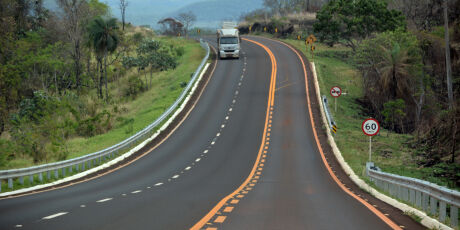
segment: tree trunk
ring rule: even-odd
[[[74,53],[75,51],[74,58],[74,65],[75,70],[76,84],[77,92],[80,93],[81,83],[81,70],[80,66],[81,54],[80,46],[80,42],[77,38],[74,43]]]
[[[99,71],[100,73],[98,85],[99,97],[101,100],[103,97],[102,88],[103,82],[104,70],[102,62],[102,58],[99,58]]]
[[[453,129],[452,142],[453,140],[452,147],[452,152],[451,163],[455,163],[455,157],[456,145],[456,141],[457,125],[457,118],[454,117],[456,116],[452,116],[453,118]],[[454,114],[456,113],[454,110]]]
[[[448,17],[447,0],[444,0],[444,21],[445,37],[446,57],[446,65],[447,83],[448,95],[449,109],[453,109],[454,99],[453,100],[452,80],[452,76],[450,52],[449,32],[448,21]]]
[[[107,71],[107,49],[106,47],[105,54],[104,64],[105,80],[105,87],[106,93],[106,97],[105,99],[107,103],[108,99],[108,86]]]

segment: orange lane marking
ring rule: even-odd
[[[258,176],[253,177],[256,179],[257,179],[261,178]]]
[[[253,43],[263,48],[268,54],[270,58],[272,67],[271,71],[269,92],[267,109],[265,123],[262,138],[261,144],[256,160],[250,173],[243,183],[234,191],[225,197],[221,200],[200,220],[193,226],[190,228],[193,230],[197,230],[202,228],[221,208],[228,200],[232,198],[242,190],[244,189],[256,172],[261,158],[266,137],[267,137],[267,128],[270,127],[268,123],[272,121],[269,118],[269,111],[273,109],[274,97],[276,80],[277,66],[276,60],[272,52],[269,48],[262,44],[258,42],[244,38],[243,40]],[[251,188],[246,188],[247,191],[251,190]]]
[[[34,195],[40,193],[64,188],[92,180],[96,179],[103,176],[111,173],[127,166],[135,162],[149,153],[154,150],[169,138],[182,124],[188,117],[191,112],[195,107],[201,97],[214,73],[216,69],[218,62],[218,58],[216,57],[214,65],[208,78],[201,92],[199,92],[197,100],[194,102],[189,110],[168,135],[156,145],[151,148],[135,158],[131,161],[112,169],[89,178],[79,181],[73,182],[69,184],[61,186],[57,185],[57,187],[46,188],[46,189],[39,191],[34,191],[30,193],[9,196],[9,197],[0,198],[2,200],[21,197],[30,195]],[[217,54],[217,52],[213,46],[210,46],[213,51]]]
[[[239,202],[239,200],[235,199],[234,199],[229,203],[234,204],[238,204]]]
[[[305,63],[302,58],[300,54],[294,49],[291,46],[279,41],[273,40],[282,44],[286,46],[291,49],[295,53],[296,53],[302,64],[304,73],[305,80],[305,84],[307,95],[307,102],[309,110],[310,119],[312,126],[313,132],[317,146],[321,155],[322,160],[330,175],[333,179],[339,186],[345,192],[360,202],[376,215],[383,221],[392,228],[395,229],[401,230],[401,227],[396,224],[390,219],[377,209],[361,198],[353,193],[348,189],[346,188],[344,184],[339,181],[337,177],[332,170],[328,163],[326,159],[322,148],[319,141],[318,136],[316,132],[315,125],[313,118],[309,93],[307,73]]]
[[[235,197],[239,198],[243,198],[245,196],[243,195],[238,195]]]
[[[214,222],[217,223],[223,223],[225,221],[226,217],[227,216],[218,216],[215,220]]]
[[[206,230],[217,230],[217,228],[213,227],[210,227],[206,228]]]
[[[249,192],[245,191],[240,192],[243,194],[247,194]]]
[[[224,212],[228,212],[226,213],[231,212],[233,212],[231,211],[235,208],[233,207],[229,206],[227,207],[222,211]]]

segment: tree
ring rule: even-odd
[[[108,19],[106,20],[99,17],[90,22],[88,27],[88,31],[92,46],[96,54],[100,73],[98,91],[99,89],[99,97],[103,99],[102,88],[102,83],[105,82],[106,96],[106,100],[108,100],[107,75],[107,58],[108,54],[114,52],[118,45],[119,39],[116,30],[118,29],[117,22],[115,18]]]
[[[402,132],[404,132],[403,119],[406,114],[404,113],[405,105],[404,100],[400,99],[396,99],[398,100],[391,100],[384,104],[384,109],[382,112],[383,116],[385,117],[385,121],[386,123],[391,125],[391,130],[395,131],[395,128],[396,120],[399,120]]]
[[[186,13],[180,13],[178,17],[178,20],[183,24],[184,34],[187,38],[188,36],[188,32],[189,30],[193,25],[196,20],[196,16],[190,11]]]
[[[425,96],[424,77],[422,59],[420,45],[416,37],[410,33],[399,30],[378,34],[373,38],[364,40],[361,45],[357,48],[356,55],[356,61],[364,76],[364,84],[365,94],[372,104],[375,111],[380,111],[385,103],[391,100],[404,99],[406,105],[411,106],[415,105],[416,109],[409,109],[406,111],[416,111],[412,115],[414,115],[416,121],[419,121],[421,113],[424,94]]]
[[[125,24],[125,17],[126,9],[128,5],[128,0],[120,0],[119,4],[120,12],[121,10],[122,24],[122,29],[124,32]]]
[[[450,53],[449,29],[448,24],[448,11],[447,0],[444,0],[444,25],[445,35],[446,63],[446,76],[447,80],[448,98],[449,109],[453,109],[454,103],[453,95],[452,82],[452,71]]]
[[[341,43],[355,50],[358,44],[364,39],[368,37],[375,32],[392,31],[401,27],[405,27],[405,20],[401,12],[387,9],[387,3],[383,0],[333,0],[324,6],[317,14],[317,21],[314,25],[314,32],[318,34],[319,40],[332,46],[337,43]]]
[[[67,39],[71,42],[73,47],[71,54],[74,61],[74,67],[76,83],[76,88],[80,91],[81,83],[81,69],[82,47],[82,43],[84,35],[84,27],[82,21],[88,14],[88,4],[86,0],[57,0],[58,4],[64,13],[62,16],[63,20],[63,24],[67,33]]]

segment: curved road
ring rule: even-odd
[[[324,165],[312,131],[306,95],[304,67],[296,53],[281,43],[261,38],[250,38],[242,43],[244,53],[239,60],[219,60],[211,78],[195,107],[179,127],[160,145],[142,158],[110,174],[82,183],[46,192],[9,199],[0,200],[0,229],[187,229],[192,227],[197,229],[391,229],[392,222],[385,222],[368,208],[343,191],[332,178]]]

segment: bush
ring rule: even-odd
[[[143,92],[147,89],[146,88],[144,85],[144,84],[140,78],[136,76],[133,76],[129,77],[126,85],[124,89],[123,90],[123,96],[128,97],[136,98],[138,94]]]

